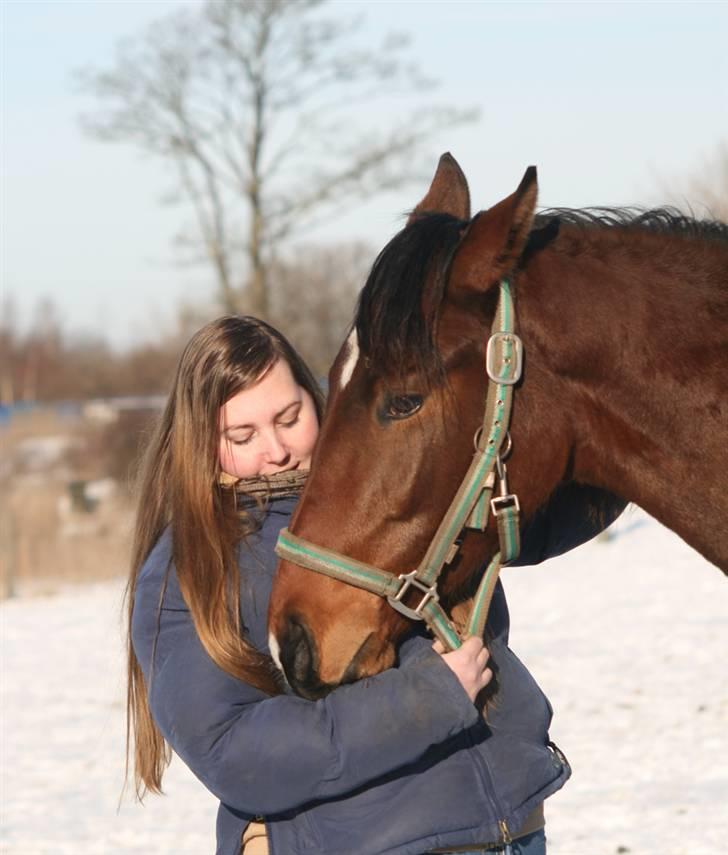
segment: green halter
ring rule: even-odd
[[[476,594],[464,634],[482,637],[492,596],[501,566],[516,558],[520,551],[518,497],[509,493],[504,459],[510,450],[509,425],[514,384],[521,378],[523,355],[522,341],[514,332],[514,309],[508,281],[501,280],[498,306],[487,347],[486,366],[489,382],[484,419],[474,438],[475,452],[472,462],[425,555],[417,569],[396,576],[381,569],[311,543],[294,535],[285,528],[280,533],[276,548],[279,557],[306,568],[387,598],[390,605],[408,618],[424,621],[437,638],[449,649],[456,649],[462,643],[457,630],[439,602],[437,582],[446,564],[453,560],[459,547],[458,538],[464,527],[485,530],[490,510],[496,518],[500,548],[487,567]],[[422,593],[421,601],[412,609],[402,601],[411,588]],[[496,478],[499,482],[499,496],[493,497]]]

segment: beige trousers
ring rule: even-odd
[[[246,828],[243,834],[242,839],[241,855],[268,855],[269,851],[265,824],[258,822],[251,822]]]

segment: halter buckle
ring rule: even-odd
[[[417,569],[407,573],[400,574],[398,578],[403,582],[395,596],[387,596],[388,604],[402,615],[414,620],[424,620],[423,610],[430,601],[437,603],[440,599],[436,589],[436,580],[430,587],[416,578]],[[423,593],[423,597],[419,603],[414,609],[403,604],[402,599],[411,586]]]
[[[508,386],[516,384],[521,379],[523,360],[523,345],[519,336],[511,332],[495,332],[489,337],[486,353],[486,368],[488,376],[494,383]],[[497,358],[496,346],[500,344],[501,350],[501,359]]]
[[[496,455],[495,464],[499,482],[499,489],[500,495],[491,499],[490,505],[492,513],[496,517],[510,508],[514,509],[516,514],[520,514],[520,507],[518,496],[509,492],[507,476],[507,469],[504,459],[511,451],[512,445],[510,434],[507,434],[508,443],[505,453]]]
[[[505,494],[491,499],[491,508],[493,515],[497,517],[501,513],[511,507],[515,509],[516,513],[520,513],[520,503],[516,494]]]

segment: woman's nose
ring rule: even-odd
[[[272,431],[268,438],[268,445],[267,452],[269,462],[279,465],[284,464],[290,455],[289,451],[278,435],[277,431]]]

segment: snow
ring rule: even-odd
[[[619,852],[650,855],[709,855],[728,850],[728,579],[672,533],[636,509],[627,511],[612,529],[616,534],[607,544],[597,541],[537,567],[504,569],[503,574],[512,618],[511,645],[540,682],[556,711],[550,737],[567,753],[574,777],[547,805],[547,835],[553,855],[608,855]]]
[[[121,610],[124,583],[116,582],[66,590],[56,596],[4,602],[0,608],[2,627],[2,776],[0,834],[0,852],[15,855],[108,855],[149,853],[202,855],[213,851],[216,801],[178,760],[174,760],[165,778],[165,797],[150,796],[142,808],[126,795],[117,814],[124,775],[125,706],[125,672]]]
[[[556,708],[552,736],[569,758],[575,772],[571,781],[546,804],[550,855],[710,855],[728,850],[728,580],[687,546],[640,511],[628,511],[616,525],[616,534],[607,542],[597,541],[537,568],[507,568],[503,573],[512,615],[511,645],[534,673]],[[164,797],[149,796],[142,808],[127,795],[118,806],[123,778],[124,711],[123,582],[64,589],[54,596],[11,600],[0,604],[2,659],[2,726],[0,796],[0,852],[10,855],[113,855],[149,853],[201,855],[213,851],[215,801],[177,759],[167,772]]]

